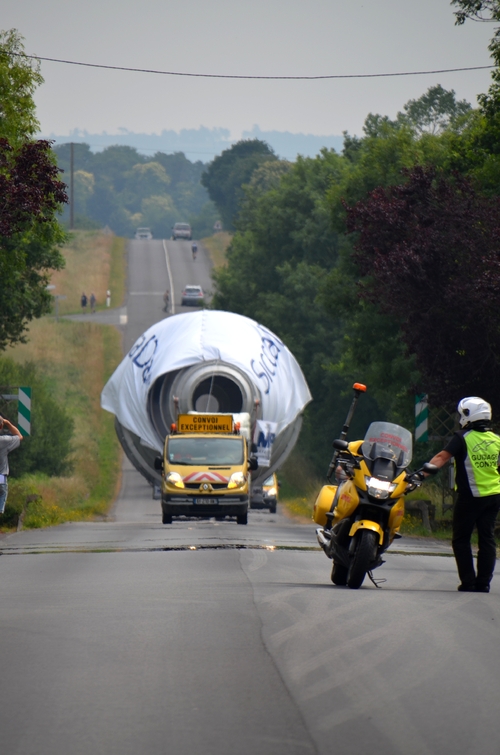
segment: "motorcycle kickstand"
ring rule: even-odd
[[[385,578],[377,579],[376,580],[373,576],[373,572],[371,570],[367,572],[367,574],[369,578],[375,586],[376,588],[380,588],[381,590],[381,584],[387,581]]]

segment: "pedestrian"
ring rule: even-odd
[[[164,304],[163,311],[167,313],[169,312],[170,306],[170,293],[168,288],[164,293],[163,298]]]
[[[490,404],[479,397],[467,397],[460,401],[457,408],[461,430],[457,431],[445,448],[431,459],[431,463],[441,467],[454,457],[456,482],[458,496],[454,507],[452,545],[460,580],[458,591],[489,592],[496,559],[496,544],[494,534],[495,521],[500,508],[500,476],[499,472],[500,436],[492,432],[490,426],[492,413]],[[475,525],[477,527],[478,539],[477,575],[474,566],[471,547],[471,536]]]
[[[90,307],[91,313],[95,313],[96,299],[96,298],[93,292],[92,292],[90,296]]]
[[[86,311],[87,305],[87,297],[85,293],[86,292],[82,292],[81,301],[82,312],[85,314],[87,310]]]
[[[9,473],[8,454],[19,446],[22,439],[21,433],[11,422],[0,414],[0,431],[4,430],[8,430],[10,434],[0,435],[0,514],[4,513],[8,492],[8,477]]]
[[[108,307],[109,309],[111,302],[111,291],[109,290],[107,290],[106,295],[106,307]]]

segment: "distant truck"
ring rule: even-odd
[[[250,417],[249,413],[226,414],[191,412],[180,416],[165,440],[163,457],[156,457],[155,468],[162,471],[161,500],[162,524],[171,524],[174,516],[211,517],[223,518],[227,516],[236,517],[237,524],[246,525],[250,500],[250,472],[257,469],[257,459],[251,456],[250,433]]]
[[[187,223],[176,223],[172,229],[172,239],[175,240],[179,239],[183,239],[192,240],[192,233],[191,226]]]

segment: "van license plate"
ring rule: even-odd
[[[215,505],[219,504],[219,500],[217,499],[207,499],[203,497],[199,498],[194,498],[192,502],[196,505]]]

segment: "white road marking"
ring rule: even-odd
[[[171,272],[170,263],[166,242],[167,241],[163,240],[163,244],[167,269],[170,285],[170,298],[171,314],[174,315],[175,313],[175,298],[174,293],[173,280]]]

